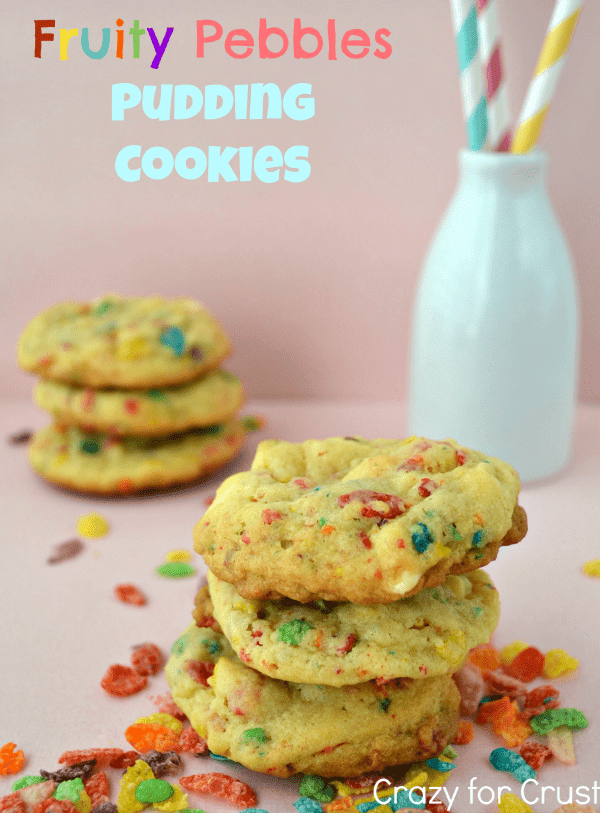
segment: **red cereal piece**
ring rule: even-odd
[[[335,813],[338,811],[342,811],[347,809],[353,807],[354,801],[351,795],[344,797],[339,797],[331,802],[326,804],[323,806],[327,813]]]
[[[18,773],[25,764],[25,757],[22,750],[16,750],[16,743],[8,742],[0,748],[0,775],[8,775]]]
[[[109,765],[111,761],[118,756],[123,754],[123,750],[119,748],[105,748],[103,749],[93,749],[66,751],[58,758],[58,764],[65,764],[69,766],[81,762],[92,760],[96,760],[96,768]]]
[[[215,664],[211,662],[205,662],[198,660],[190,659],[185,662],[184,667],[187,673],[198,683],[205,686],[209,686],[207,679],[214,673]]]
[[[434,801],[430,801],[434,798],[431,796],[427,796],[426,799],[425,809],[433,813],[448,813],[448,809],[444,803],[438,800]]]
[[[501,719],[507,716],[511,716],[515,710],[509,697],[506,696],[499,699],[487,702],[481,704],[477,713],[476,722],[481,725]]]
[[[129,667],[118,664],[112,664],[108,669],[101,681],[102,688],[108,693],[116,697],[126,697],[137,693],[145,688],[147,684],[147,679]]]
[[[423,478],[420,483],[418,487],[418,492],[421,497],[425,498],[431,495],[435,489],[439,488],[439,483],[434,481],[429,478]]]
[[[344,779],[344,783],[350,787],[356,789],[369,788],[375,785],[375,783],[381,779],[387,779],[391,781],[393,780],[377,772],[368,772],[357,777]]]
[[[343,645],[342,645],[335,650],[337,656],[342,656],[346,654],[351,651],[354,646],[356,642],[356,636],[353,634],[349,634],[346,639]]]
[[[104,771],[100,771],[84,781],[84,788],[90,798],[92,811],[98,805],[104,801],[108,801],[110,797],[110,786],[108,778]]]
[[[408,509],[403,500],[397,496],[385,493],[381,493],[370,490],[358,490],[340,496],[337,500],[337,506],[343,507],[354,501],[358,501],[364,503],[361,512],[363,517],[371,518],[375,517],[388,520],[401,515]],[[387,504],[387,509],[379,511],[369,504],[372,502],[382,502]]]
[[[133,766],[140,757],[141,755],[136,751],[131,750],[125,752],[123,751],[110,762],[110,767],[116,769],[126,769]]]
[[[0,813],[27,813],[27,808],[25,803],[18,792],[15,792],[0,798]]]
[[[264,509],[261,515],[263,524],[272,524],[276,520],[282,519],[282,514],[278,511],[271,509]]]
[[[186,728],[181,733],[179,739],[179,748],[182,753],[189,753],[198,756],[208,754],[209,750],[206,741],[192,728]]]
[[[33,808],[32,813],[76,813],[76,809],[73,803],[68,800],[61,800],[51,797],[43,801],[37,803]]]
[[[114,591],[115,597],[124,603],[140,606],[147,604],[147,600],[143,593],[133,584],[128,583],[115,586]]]
[[[218,631],[218,624],[213,616],[209,615],[205,615],[198,620],[196,620],[196,626],[203,628],[211,628],[216,631]]]
[[[488,685],[491,694],[502,694],[518,700],[524,699],[527,694],[527,686],[521,681],[504,673],[501,669],[485,673],[485,679]]]
[[[187,720],[187,716],[185,714],[174,702],[170,693],[156,696],[153,701],[159,712],[170,714],[179,720],[183,722]]]
[[[511,663],[503,666],[504,671],[509,675],[525,683],[529,682],[542,674],[545,658],[544,654],[534,647],[528,647],[518,653]]]
[[[185,789],[194,793],[205,793],[224,800],[241,809],[255,806],[257,802],[257,795],[249,785],[223,773],[214,772],[183,777],[178,782]]]
[[[500,662],[498,654],[495,648],[489,644],[483,644],[471,650],[468,657],[469,662],[477,666],[483,671],[494,671],[500,668]]]
[[[152,750],[163,752],[172,751],[179,752],[179,734],[166,726],[153,723],[135,723],[126,729],[125,733],[125,737],[130,744],[138,751],[142,753]]]
[[[155,645],[151,643],[147,643],[136,649],[131,658],[131,662],[135,672],[142,676],[154,675],[159,672],[163,665],[163,657],[159,648]]]
[[[474,734],[474,728],[471,722],[463,720],[459,720],[458,728],[452,743],[453,744],[465,745],[472,741]]]
[[[519,753],[523,758],[534,770],[538,770],[542,766],[544,762],[552,758],[553,755],[551,750],[541,743],[530,740],[526,740],[521,746]]]

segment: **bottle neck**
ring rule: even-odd
[[[547,175],[548,157],[547,153],[537,150],[524,155],[480,151],[462,150],[459,155],[460,184],[488,188],[503,188],[517,193],[545,187]]]

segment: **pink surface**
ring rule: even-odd
[[[0,195],[2,218],[2,313],[4,342],[0,346],[0,388],[7,394],[29,395],[30,381],[14,369],[13,348],[25,323],[39,310],[63,299],[84,299],[105,293],[187,295],[201,298],[221,317],[237,349],[231,365],[255,396],[400,398],[404,394],[410,314],[417,277],[429,241],[456,185],[456,152],[466,144],[449,0],[409,0],[302,2],[222,0],[123,3],[112,0],[63,0],[54,7],[32,0],[3,4],[3,106],[0,136],[5,159]],[[597,269],[600,265],[600,166],[597,155],[600,124],[600,79],[597,50],[600,3],[587,2],[584,7],[539,145],[550,153],[550,194],[573,252],[581,289],[583,342],[581,392],[584,399],[600,399],[600,304]],[[122,81],[142,85],[276,82],[282,89],[297,81],[313,84],[316,117],[303,123],[283,120],[152,121],[136,109],[121,122],[110,121],[111,85]],[[113,170],[117,152],[128,143],[177,149],[190,145],[308,145],[313,174],[304,183],[211,183],[171,178],[127,184]],[[245,27],[256,35],[260,17],[290,32],[295,16],[324,32],[329,18],[335,18],[338,32],[361,27],[372,36],[379,27],[390,29],[393,52],[389,59],[295,59],[233,59],[217,44],[202,61],[195,57],[195,19],[217,19],[226,30]],[[43,43],[42,59],[34,59],[33,19],[56,18],[56,28],[88,27],[92,47],[98,47],[102,27],[114,29],[120,15],[127,30],[135,17],[158,32],[175,29],[158,71],[149,67],[153,52],[146,34],[139,59],[131,58],[131,37],[123,61],[111,54],[98,61],[85,57],[74,38],[68,62],[58,60],[58,43]],[[498,4],[502,31],[503,59],[513,117],[519,114],[555,0],[507,0]]]
[[[167,653],[173,641],[187,625],[199,577],[174,582],[161,579],[153,572],[170,549],[192,547],[192,529],[222,476],[249,465],[257,441],[265,437],[279,437],[295,441],[332,435],[401,436],[405,421],[403,405],[392,401],[369,404],[352,401],[254,401],[247,410],[266,416],[268,423],[251,439],[241,458],[200,487],[152,499],[97,500],[65,494],[42,483],[28,469],[24,447],[8,445],[4,439],[18,429],[41,426],[45,419],[29,401],[0,401],[0,503],[4,542],[0,588],[1,605],[0,742],[15,741],[29,759],[24,774],[53,769],[62,750],[90,747],[128,747],[122,733],[134,720],[155,710],[149,698],[168,690],[162,674],[150,679],[147,691],[123,701],[107,697],[98,683],[110,663],[128,663],[132,645],[151,640]],[[582,563],[600,555],[597,542],[597,514],[600,483],[600,408],[586,406],[579,410],[575,455],[569,469],[554,481],[523,489],[521,501],[529,516],[530,531],[523,543],[500,552],[499,560],[488,567],[502,599],[502,616],[494,641],[500,648],[518,637],[544,651],[561,646],[582,662],[576,674],[552,681],[561,692],[562,705],[580,707],[591,721],[588,729],[575,735],[578,764],[570,768],[552,761],[539,772],[540,786],[560,787],[563,800],[570,789],[600,782],[598,691],[600,617],[596,610],[600,596],[600,582],[581,574]],[[478,728],[475,742],[459,750],[456,769],[446,787],[460,789],[452,809],[462,813],[469,808],[468,783],[476,776],[476,788],[510,786],[518,793],[518,783],[488,766],[487,756],[500,742]],[[73,537],[78,516],[98,510],[112,524],[109,536],[87,542],[84,552],[71,561],[51,566],[45,563],[55,544]],[[258,806],[274,813],[292,810],[297,784],[262,777],[241,767],[228,766],[226,771],[249,782],[260,793]],[[111,591],[118,582],[135,582],[147,595],[150,603],[141,609],[116,602]],[[188,761],[188,773],[222,769],[204,758]],[[215,813],[233,809],[204,798],[190,797],[191,802]],[[551,811],[558,807],[554,791],[547,791],[546,804],[533,804],[535,811]],[[0,795],[9,792],[12,779],[0,779]],[[194,564],[202,571],[200,558],[194,554]],[[486,809],[475,799],[474,810]]]

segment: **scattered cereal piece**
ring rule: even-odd
[[[52,564],[59,563],[74,557],[80,553],[85,548],[81,540],[75,538],[63,542],[56,545],[52,554],[47,560],[47,564]]]
[[[520,651],[511,662],[503,667],[507,674],[525,683],[527,683],[541,675],[544,667],[544,654],[534,647],[528,647]]]
[[[171,714],[173,716],[182,721],[188,720],[185,714],[174,702],[171,693],[167,693],[163,695],[158,695],[153,698],[153,702],[160,712]]]
[[[530,806],[520,798],[514,794],[510,793],[503,793],[497,805],[501,813],[535,813]]]
[[[140,754],[136,751],[131,750],[126,752],[121,752],[121,754],[113,759],[110,763],[110,767],[117,769],[126,769],[133,766],[138,759],[140,759]]]
[[[214,772],[183,777],[178,781],[182,787],[191,792],[208,794],[224,800],[243,809],[254,806],[257,800],[256,792],[247,784],[222,773]]]
[[[451,744],[465,745],[472,741],[474,734],[474,729],[471,721],[459,720],[457,732]]]
[[[102,515],[93,512],[82,516],[77,520],[76,527],[77,533],[85,538],[94,539],[100,538],[106,535],[109,531],[110,527],[107,521]]]
[[[584,574],[594,577],[600,577],[600,559],[594,559],[586,562],[583,566],[583,570]]]
[[[576,764],[573,740],[571,730],[566,726],[559,726],[548,732],[547,737],[548,747],[553,755],[561,762],[565,764],[572,765]]]
[[[104,802],[110,800],[110,785],[107,775],[104,771],[100,771],[84,781],[84,787],[90,799],[92,810]]]
[[[102,688],[108,693],[117,697],[126,697],[136,693],[144,689],[147,684],[147,679],[129,667],[118,664],[112,664],[108,669],[101,681]]]
[[[528,644],[520,640],[516,640],[499,651],[499,660],[502,665],[509,665],[519,653],[528,647]]]
[[[0,798],[0,813],[27,813],[27,809],[24,801],[17,791],[13,793]]]
[[[128,727],[125,732],[125,737],[130,744],[138,751],[142,753],[152,750],[163,752],[167,752],[172,750],[179,751],[179,734],[165,725],[147,724],[134,724]]]
[[[156,573],[161,576],[174,579],[185,578],[192,576],[196,574],[196,568],[185,562],[166,562],[155,569]]]
[[[497,748],[492,751],[489,757],[490,762],[494,768],[512,774],[516,780],[522,783],[528,779],[535,779],[537,775],[534,769],[530,767],[521,755],[504,748]]]
[[[537,771],[543,764],[546,761],[552,757],[552,753],[550,749],[543,744],[530,740],[528,740],[521,745],[519,753],[532,768]]]
[[[304,775],[299,786],[299,792],[301,796],[310,798],[322,803],[330,802],[333,798],[335,794],[335,789],[330,785],[326,785],[325,781],[320,777],[316,775]]]
[[[58,760],[59,764],[75,765],[88,760],[96,760],[96,766],[104,765],[103,766],[109,765],[113,759],[123,754],[123,750],[119,748],[106,748],[104,749],[94,749],[67,751],[62,754]]]
[[[490,671],[485,673],[485,680],[491,692],[508,696],[512,699],[523,699],[527,694],[527,687],[524,682],[508,675],[501,670]]]
[[[40,770],[40,774],[44,779],[53,781],[59,783],[78,778],[83,780],[90,776],[96,764],[96,760],[92,759],[72,764],[65,768],[59,769],[53,772],[48,772],[44,770]]]
[[[138,785],[145,780],[155,778],[149,765],[140,759],[131,767],[127,769],[120,781],[120,788],[117,803],[119,813],[139,813],[146,805],[136,798],[135,791]]]
[[[135,721],[135,724],[148,724],[166,726],[179,735],[183,727],[183,723],[170,714],[164,713],[154,713],[150,715],[140,718]]]
[[[551,679],[565,674],[576,669],[579,664],[579,660],[571,656],[564,649],[555,649],[547,651],[543,665],[543,673],[544,677]]]
[[[531,718],[530,723],[533,730],[536,734],[541,735],[547,734],[551,730],[560,726],[566,726],[572,730],[583,729],[589,725],[588,720],[582,712],[574,708],[559,708],[555,709],[550,709],[537,716]]]
[[[33,432],[30,430],[21,430],[21,431],[14,433],[8,437],[8,443],[12,445],[17,445],[24,444],[29,442],[33,436]]]
[[[54,798],[61,800],[71,801],[79,813],[90,813],[91,809],[91,803],[90,798],[85,790],[82,778],[78,777],[77,778],[66,780],[58,784],[54,792]]]
[[[133,668],[138,675],[145,676],[158,674],[163,665],[163,657],[159,648],[155,645],[151,643],[146,643],[135,649],[131,657],[131,661]]]
[[[30,813],[37,804],[44,801],[52,796],[56,787],[55,781],[50,780],[45,781],[24,787],[19,790],[19,795],[24,802],[28,813]]]
[[[321,813],[322,809],[320,804],[316,801],[303,796],[302,796],[293,803],[294,808],[300,813]]]
[[[165,801],[173,795],[174,789],[170,783],[164,780],[155,778],[149,778],[139,783],[135,788],[134,792],[137,800],[145,804],[152,804]]]
[[[0,748],[0,775],[5,775],[16,774],[21,770],[25,763],[25,757],[22,750],[15,751],[16,743],[8,742]]]
[[[431,758],[426,760],[426,765],[429,767],[439,771],[448,772],[456,767],[453,763],[435,758]]]
[[[205,739],[202,738],[194,729],[190,727],[183,730],[180,736],[179,743],[179,747],[182,753],[188,753],[199,756],[208,754],[208,747]]]
[[[70,800],[60,800],[52,797],[36,804],[33,809],[32,813],[76,813],[76,808]]]
[[[104,801],[94,808],[93,808],[91,813],[118,813],[118,809],[116,805],[115,805],[109,801]]]
[[[467,716],[471,716],[476,713],[480,702],[485,692],[485,684],[480,669],[473,664],[467,662],[454,676],[454,679],[461,696],[460,713]]]
[[[277,632],[277,640],[282,641],[292,646],[298,646],[301,640],[308,631],[314,627],[303,619],[294,619],[294,620],[286,622],[278,627]]]
[[[128,583],[115,586],[114,591],[116,598],[124,603],[139,606],[145,605],[148,602],[146,598],[139,588],[132,584]]]
[[[154,802],[154,808],[162,811],[165,813],[176,813],[176,811],[182,811],[188,809],[188,799],[187,794],[184,794],[178,786],[173,786],[173,795],[161,802]]]
[[[169,775],[176,775],[182,767],[182,761],[178,754],[174,751],[160,752],[155,750],[151,750],[144,754],[143,759],[151,768],[156,777],[161,777]]]
[[[483,671],[493,671],[499,668],[500,662],[498,654],[494,647],[490,644],[483,644],[472,649],[468,656],[468,661],[478,667]]]
[[[165,559],[168,562],[190,562],[192,558],[192,555],[190,551],[185,549],[177,549],[171,551],[166,554]]]
[[[20,789],[26,787],[46,781],[43,776],[28,775],[20,778],[14,782],[12,786],[12,790],[15,791]]]

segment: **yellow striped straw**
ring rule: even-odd
[[[544,42],[519,120],[511,147],[512,153],[527,153],[534,147],[542,130],[552,97],[565,61],[568,48],[581,10],[582,0],[557,0]]]

